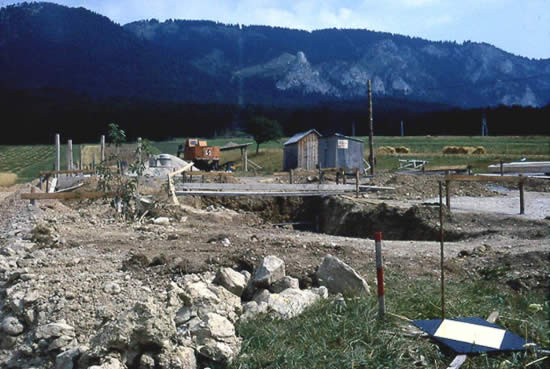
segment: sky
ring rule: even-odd
[[[310,30],[328,28],[359,28],[420,37],[431,40],[487,42],[514,54],[532,58],[550,58],[550,0],[49,0],[66,6],[82,6],[108,17],[118,23],[123,24],[137,20],[156,18],[162,21],[168,19],[197,19],[218,21],[222,23],[267,25]],[[0,5],[4,6],[21,1],[0,0]]]

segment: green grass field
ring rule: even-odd
[[[377,313],[377,298],[373,296],[360,299],[346,299],[346,306],[329,301],[320,303],[296,318],[287,321],[273,320],[266,316],[238,325],[238,332],[244,339],[240,356],[229,368],[236,369],[269,368],[292,368],[296,369],[327,368],[341,369],[348,368],[445,368],[454,359],[454,353],[443,350],[429,339],[404,335],[401,329],[406,323],[392,315],[386,315],[385,322],[379,321]],[[541,293],[529,292],[518,294],[499,289],[490,281],[466,279],[447,282],[447,317],[479,316],[487,318],[492,311],[498,311],[500,316],[498,324],[545,348],[550,344],[548,334],[548,305]],[[436,280],[425,277],[411,280],[405,276],[393,274],[389,270],[387,277],[386,305],[389,312],[412,319],[432,319],[441,317],[439,286]],[[462,367],[463,369],[494,368],[524,368],[538,357],[531,352],[527,352],[471,355]],[[547,368],[548,362],[543,361],[529,366],[529,368]],[[536,312],[528,307],[533,303],[544,309]]]
[[[374,139],[375,149],[382,146],[404,146],[410,149],[412,153],[399,155],[377,155],[377,168],[392,170],[399,168],[398,159],[417,159],[428,160],[430,165],[465,165],[470,164],[477,171],[485,171],[488,164],[497,163],[501,160],[508,161],[518,160],[524,157],[530,160],[550,160],[550,137],[540,136],[467,137],[463,136],[423,136],[395,137],[379,136]],[[54,145],[15,146],[0,146],[0,172],[10,172],[18,175],[18,182],[26,182],[36,178],[40,170],[52,170],[55,159],[55,150]],[[283,144],[286,138],[261,144],[259,154],[255,154],[256,148],[255,142],[250,138],[220,138],[208,140],[209,145],[222,146],[230,142],[239,143],[252,143],[248,150],[250,159],[262,167],[261,173],[270,173],[282,170]],[[442,151],[444,146],[483,146],[488,152],[484,155],[443,155]],[[178,145],[185,142],[185,138],[159,142],[152,142],[154,153],[163,153],[176,154]],[[229,161],[239,164],[240,152],[236,150],[222,153],[221,163]],[[61,163],[62,169],[66,167],[65,145],[61,145]],[[76,144],[73,148],[75,162],[78,160],[80,145]],[[365,141],[365,148],[364,157],[368,158],[368,137],[359,137]]]
[[[501,160],[508,161],[515,161],[525,157],[529,160],[550,160],[550,137],[536,136],[519,137],[515,136],[491,137],[471,136],[425,136],[393,137],[381,136],[374,139],[375,149],[382,146],[404,146],[410,149],[412,153],[399,155],[377,155],[377,169],[397,170],[399,166],[399,159],[417,159],[428,160],[430,166],[451,165],[471,165],[477,171],[486,171],[487,165],[497,163]],[[282,170],[283,144],[286,138],[266,143],[261,145],[259,154],[255,153],[256,146],[252,138],[210,139],[207,144],[222,146],[230,142],[240,143],[254,143],[249,148],[249,158],[264,168],[261,172],[270,173]],[[484,155],[442,155],[444,146],[483,146],[488,152]],[[186,142],[184,138],[161,142],[155,142],[154,146],[163,152],[176,153],[178,144]],[[238,163],[241,154],[237,151],[223,152],[221,162],[233,161]],[[364,141],[364,157],[368,158],[368,137],[358,137]]]

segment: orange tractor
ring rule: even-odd
[[[183,160],[192,161],[198,169],[207,171],[212,170],[217,170],[219,166],[220,154],[220,146],[208,146],[207,141],[203,141],[196,138],[190,138],[186,140],[185,146],[180,144],[178,147],[177,156],[181,158],[182,153],[183,155]]]

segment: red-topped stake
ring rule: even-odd
[[[376,258],[377,280],[378,291],[379,313],[379,318],[382,319],[384,318],[385,310],[384,286],[383,263],[381,248],[382,246],[382,233],[377,231],[374,235],[375,241]]]

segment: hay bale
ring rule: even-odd
[[[476,147],[466,146],[445,146],[443,149],[443,154],[457,154],[462,155],[481,154],[485,154],[486,152],[485,148],[481,146]]]
[[[473,150],[472,154],[478,155],[483,154],[487,154],[487,150],[482,146],[478,146]]]
[[[397,153],[402,154],[406,154],[410,153],[410,149],[404,146],[397,146],[399,147],[395,147],[396,154]]]
[[[396,153],[396,149],[390,146],[381,146],[375,151],[379,154],[387,154],[389,155],[394,154]]]
[[[466,146],[460,146],[456,148],[458,149],[457,155],[458,154],[466,155],[469,154],[472,150],[473,148]]]
[[[445,146],[443,149],[443,154],[458,154],[459,148],[460,147],[454,146]]]
[[[4,172],[0,172],[0,187],[7,187],[15,184],[18,178],[16,174]]]

